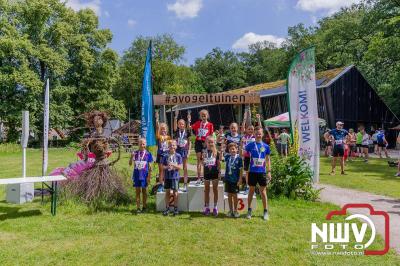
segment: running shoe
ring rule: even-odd
[[[142,213],[142,211],[139,207],[136,211],[136,214],[138,214]]]
[[[252,217],[252,210],[248,210],[247,216],[246,217],[247,219],[251,219]]]
[[[228,217],[232,217],[233,216],[233,212],[231,211],[227,211],[229,212],[225,215]]]
[[[167,209],[162,213],[164,216],[167,216],[170,212],[169,208],[165,208]]]
[[[198,178],[195,184],[197,186],[201,185],[201,180],[202,179]]]
[[[143,213],[147,212],[147,208],[145,207],[143,207],[141,211]]]
[[[269,219],[268,211],[264,210],[263,219],[263,220],[268,221]]]
[[[177,208],[175,208],[173,214],[174,216],[179,215],[179,212]]]
[[[186,192],[187,190],[187,184],[184,184],[183,188],[183,192]]]
[[[205,206],[203,213],[204,215],[208,216],[210,213],[210,208],[206,207]]]
[[[241,215],[237,212],[239,211],[235,211],[233,214],[234,219],[235,218],[239,218],[240,216]]]
[[[396,174],[395,173],[395,177],[400,177],[400,172]]]
[[[246,185],[244,192],[244,195],[247,195],[249,192],[249,186]]]
[[[215,207],[213,209],[213,214],[214,216],[218,216],[218,209],[219,208]]]

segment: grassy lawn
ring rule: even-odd
[[[21,205],[13,205],[0,201],[0,265],[30,264],[79,265],[134,265],[138,264],[185,265],[190,264],[201,265],[205,264],[226,265],[252,264],[261,265],[394,265],[400,264],[399,257],[392,251],[384,256],[343,256],[337,255],[321,256],[310,254],[311,222],[322,223],[328,212],[339,207],[330,204],[279,199],[270,200],[270,221],[266,223],[256,216],[252,220],[226,218],[222,213],[218,218],[204,217],[197,213],[184,213],[176,217],[164,217],[159,213],[154,212],[154,197],[150,197],[150,213],[135,215],[131,213],[133,206],[122,206],[108,212],[90,213],[85,206],[69,201],[61,201],[56,218],[51,216],[49,202],[42,206],[37,198],[33,203]],[[0,178],[18,176],[20,172],[20,154],[15,152],[0,154]],[[75,158],[73,150],[57,149],[50,152],[50,165],[49,169],[67,164]],[[28,153],[28,175],[40,175],[40,151],[31,149]],[[118,169],[129,172],[126,155],[117,165]],[[0,189],[0,200],[4,199],[4,190]],[[261,207],[256,212],[257,216],[261,215]],[[128,191],[133,195],[131,186]],[[378,247],[383,243],[380,239]]]
[[[370,159],[368,163],[364,163],[361,159],[351,162],[346,163],[346,175],[340,175],[340,167],[336,169],[336,176],[330,176],[331,168],[331,159],[323,157],[320,161],[321,162],[320,175],[320,182],[346,188],[356,189],[362,191],[399,198],[400,196],[400,178],[393,176],[398,168],[389,167],[387,163],[387,159]]]

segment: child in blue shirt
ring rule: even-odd
[[[129,162],[130,167],[134,161],[134,169],[132,177],[134,186],[136,191],[136,197],[137,213],[145,212],[147,207],[147,186],[149,185],[151,176],[151,164],[153,161],[152,154],[146,150],[146,139],[140,137],[138,147],[139,145],[139,150],[132,152]],[[140,207],[140,194],[142,193],[143,203],[143,207],[141,211]]]
[[[229,212],[228,212],[227,216],[237,218],[240,216],[237,210],[238,203],[238,199],[237,194],[239,190],[239,187],[241,183],[241,176],[243,164],[242,159],[238,152],[239,152],[238,145],[232,142],[228,146],[229,154],[225,155],[226,168],[224,180],[225,184],[225,192],[228,193]]]
[[[180,177],[179,172],[182,168],[182,156],[176,152],[177,144],[176,140],[170,140],[168,143],[169,153],[164,155],[161,161],[163,168],[164,172],[163,176],[164,180],[165,198],[166,209],[163,213],[164,216],[167,216],[170,212],[170,204],[169,206],[171,192],[172,190],[173,200],[173,208],[174,206],[173,214],[174,216],[179,214],[178,209],[178,197],[179,181]]]
[[[248,183],[250,188],[248,198],[248,211],[247,218],[251,220],[252,214],[251,203],[253,199],[255,188],[258,183],[259,189],[262,200],[264,211],[263,220],[269,220],[269,217],[267,207],[267,202],[266,187],[271,178],[270,148],[267,144],[262,141],[263,133],[263,129],[260,127],[255,127],[255,141],[247,145],[245,149],[246,151],[246,157],[250,157],[250,166],[249,170]],[[268,173],[266,170],[267,167]]]

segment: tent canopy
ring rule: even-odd
[[[265,127],[274,128],[290,128],[289,114],[287,112],[263,121]],[[321,127],[326,126],[326,121],[323,119],[319,118],[319,126]]]

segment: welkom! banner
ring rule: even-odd
[[[315,48],[313,47],[302,51],[296,56],[292,62],[288,72],[287,89],[289,105],[289,109],[292,131],[297,130],[298,140],[293,140],[298,142],[299,152],[298,150],[299,155],[307,161],[314,173],[313,179],[314,183],[319,181],[319,149],[320,145],[319,140],[318,112],[317,107],[317,99],[315,75]]]

